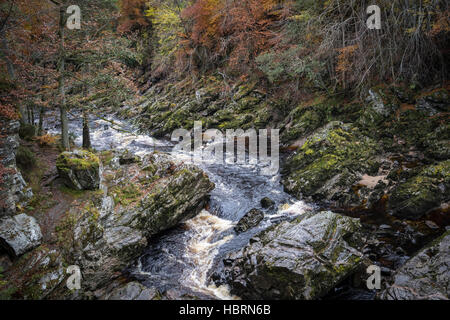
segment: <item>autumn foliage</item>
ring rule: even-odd
[[[145,11],[147,7],[147,0],[120,0],[120,15],[118,31],[124,33],[137,30],[136,29],[148,26],[149,24],[148,20],[145,15]]]
[[[195,62],[195,67],[203,70],[205,66],[226,66],[229,71],[242,75],[250,71],[254,66],[254,59],[257,55],[275,45],[279,38],[280,28],[289,11],[282,1],[270,0],[228,0],[224,1],[216,0],[196,0],[192,6],[186,8],[182,13],[182,17],[186,22],[188,33],[184,35],[182,42],[183,46],[183,53]]]

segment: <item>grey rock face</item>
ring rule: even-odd
[[[25,214],[22,214],[14,216],[0,219],[0,244],[13,256],[19,256],[28,251],[40,245],[41,244],[42,236],[41,230],[35,219]]]
[[[381,299],[392,300],[448,300],[450,296],[450,231],[447,231],[445,234],[436,240],[430,245],[422,250],[402,266],[394,275],[394,283],[380,294]]]
[[[346,217],[330,212],[322,212],[315,214],[308,213],[292,222],[286,222],[265,231],[250,241],[249,245],[240,251],[232,254],[224,260],[225,268],[225,275],[232,288],[232,292],[245,299],[316,299],[321,297],[358,268],[362,259],[360,233],[361,225],[357,219]]]
[[[0,134],[7,136],[0,143],[0,160],[3,166],[9,170],[2,176],[3,182],[0,186],[0,217],[13,215],[16,211],[16,205],[21,202],[26,201],[33,196],[31,192],[25,190],[26,184],[21,174],[16,167],[16,151],[19,145],[18,131],[20,126],[19,121],[0,121]]]
[[[63,179],[64,183],[70,188],[78,190],[92,190],[99,189],[100,185],[100,179],[102,168],[99,158],[90,152],[82,150],[76,150],[72,152],[64,152],[58,156],[57,162],[56,164],[59,176]]]
[[[115,289],[109,294],[108,294],[100,299],[105,300],[153,300],[158,299],[160,295],[158,291],[154,288],[148,288],[137,282],[130,282],[126,284]]]
[[[256,227],[264,218],[264,213],[261,211],[257,209],[252,209],[241,218],[237,225],[234,228],[237,233],[241,233],[246,231],[251,228]]]

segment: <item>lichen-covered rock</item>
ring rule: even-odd
[[[252,209],[242,217],[234,228],[234,229],[237,233],[241,233],[246,231],[257,226],[264,218],[264,213],[261,211],[257,209]]]
[[[366,103],[362,111],[361,116],[358,120],[360,124],[366,127],[371,127],[380,125],[386,120],[394,114],[397,110],[399,106],[399,102],[393,94],[382,88],[375,87],[368,91],[368,95],[366,99]]]
[[[370,138],[360,134],[359,130],[351,125],[340,122],[331,122],[321,130],[309,137],[294,156],[289,159],[283,172],[283,178],[282,182],[286,190],[300,198],[305,197],[311,197],[315,200],[335,202],[343,206],[348,206],[356,202],[358,204],[359,199],[355,199],[351,187],[362,178],[363,174],[374,175],[378,172],[379,164],[377,160],[378,146],[376,142]]]
[[[11,256],[15,257],[19,256],[32,249],[40,245],[42,240],[42,235],[40,227],[35,218],[24,214],[20,214],[12,217],[5,217],[0,219],[0,244]]]
[[[380,294],[381,299],[394,300],[448,300],[450,297],[450,231],[447,231],[445,234],[420,251],[412,258],[408,261],[395,273],[393,283]]]
[[[80,267],[83,275],[83,288],[93,290],[105,285],[126,267],[129,263],[140,255],[147,244],[147,239],[194,216],[203,209],[208,200],[208,194],[215,187],[203,172],[195,166],[173,161],[167,154],[155,153],[143,157],[142,162],[125,165],[115,170],[106,165],[103,175],[106,194],[102,191],[97,191],[88,202],[83,201],[69,211],[60,231],[61,246],[66,248],[67,260]]]
[[[409,179],[404,183],[398,185],[393,191],[389,199],[389,210],[396,216],[402,218],[417,219],[424,215],[433,208],[439,207],[441,203],[450,200],[450,160],[448,160],[439,163],[439,164],[426,167],[417,175]]]
[[[94,154],[88,151],[82,150],[76,150],[72,152],[64,152],[59,155],[57,159],[56,165],[59,175],[68,187],[77,190],[94,190],[99,188],[100,186],[101,164],[99,158]]]
[[[58,251],[49,248],[42,244],[41,246],[22,256],[8,271],[8,282],[3,286],[0,285],[0,299],[31,299],[33,300],[44,299],[51,295],[56,288],[61,285],[66,276],[61,256]]]
[[[310,213],[304,215],[291,222],[284,222],[263,232],[252,239],[244,249],[232,254],[224,260],[226,277],[232,288],[233,293],[245,299],[316,299],[321,297],[356,270],[362,261],[360,233],[361,227],[359,220],[324,211],[316,214]]]
[[[165,84],[163,88],[157,85],[151,87],[145,94],[141,102],[133,111],[139,115],[137,120],[142,128],[149,131],[153,137],[169,137],[174,130],[180,128],[191,129],[195,121],[202,121],[204,128],[217,128],[221,129],[236,128],[246,129],[251,128],[265,128],[273,117],[273,100],[269,103],[264,99],[265,94],[255,89],[255,84],[235,84],[228,94],[220,94],[223,86],[222,79],[213,76],[200,79],[194,86],[187,81],[182,85]],[[128,115],[129,111],[123,110]]]

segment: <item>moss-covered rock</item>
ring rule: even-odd
[[[374,140],[361,134],[358,129],[351,125],[340,122],[331,122],[325,127],[309,137],[294,156],[289,159],[283,172],[283,184],[287,191],[299,197],[310,196],[318,200],[343,201],[347,200],[347,195],[352,193],[351,186],[360,179],[364,173],[371,175],[378,171],[379,164],[376,157],[379,151],[379,146]]]
[[[321,297],[355,271],[361,265],[363,254],[359,251],[362,247],[361,234],[361,226],[358,220],[346,217],[330,212],[307,213],[292,222],[284,222],[259,234],[242,250],[229,255],[224,262],[226,266],[225,273],[228,282],[232,288],[232,292],[245,299],[317,299]]]
[[[393,191],[389,199],[389,209],[394,215],[402,218],[415,219],[419,218],[435,207],[439,207],[441,203],[450,200],[450,159],[431,166],[426,167],[421,170],[419,174],[409,179],[404,183],[399,184]]]
[[[102,165],[98,157],[94,154],[85,150],[76,150],[72,152],[64,152],[59,155],[56,162],[56,166],[60,177],[68,187],[78,190],[94,190],[100,188],[100,178]]]
[[[3,299],[22,299],[37,300],[46,298],[61,284],[65,277],[65,273],[61,256],[58,251],[51,249],[44,245],[43,245],[30,252],[24,255],[18,260],[17,260],[12,268],[8,270],[8,279],[3,286],[0,284],[0,296]]]

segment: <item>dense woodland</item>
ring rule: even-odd
[[[16,112],[30,104],[42,106],[43,110],[58,107],[63,109],[94,104],[98,107],[123,103],[136,89],[131,81],[143,76],[138,71],[144,72],[146,80],[151,79],[152,83],[214,73],[223,76],[224,89],[241,79],[257,79],[261,87],[298,100],[306,90],[322,90],[329,94],[345,91],[354,94],[374,83],[406,83],[413,87],[447,80],[448,72],[449,10],[447,1],[379,1],[383,28],[378,31],[366,29],[368,1],[277,1],[273,0],[255,1],[183,0],[61,1],[39,1],[3,0],[0,7],[0,22],[2,41],[1,78],[2,84],[1,113],[12,118]],[[68,16],[64,9],[73,3],[80,6],[82,15],[80,31],[61,28]]]

